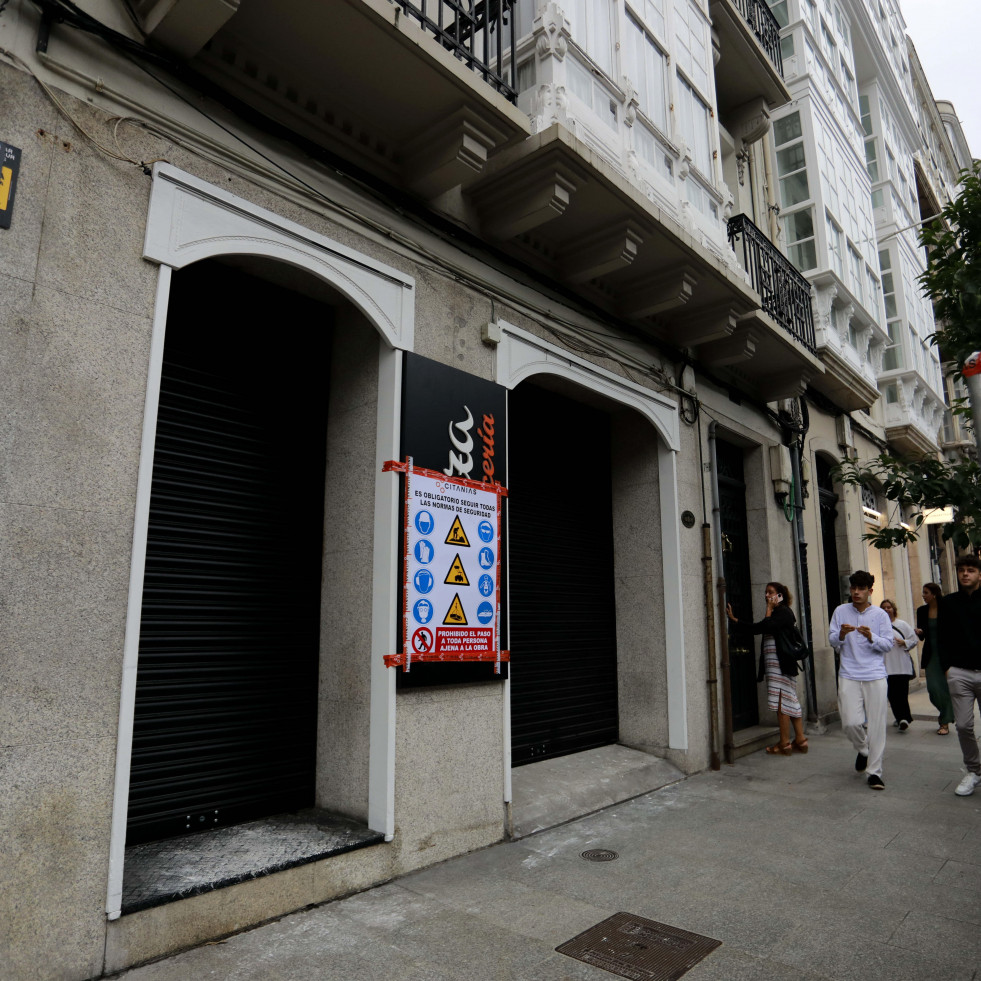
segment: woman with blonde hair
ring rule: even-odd
[[[889,615],[894,636],[894,645],[884,656],[887,675],[887,697],[897,726],[901,732],[905,732],[913,721],[909,701],[909,682],[914,673],[913,662],[910,652],[918,643],[914,628],[904,620],[899,619],[897,605],[890,599],[883,599],[879,606]]]
[[[790,756],[794,750],[805,754],[808,750],[808,742],[803,730],[802,711],[797,694],[795,678],[799,672],[796,660],[781,657],[781,652],[776,642],[777,635],[792,628],[797,622],[791,609],[792,597],[788,588],[779,582],[768,582],[765,589],[766,610],[764,619],[754,624],[743,624],[734,616],[730,603],[726,608],[727,616],[734,625],[755,635],[762,634],[760,660],[757,681],[766,679],[769,710],[776,711],[779,728],[779,743],[765,748],[767,754]],[[796,738],[791,742],[790,735],[791,725]]]

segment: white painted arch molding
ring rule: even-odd
[[[327,282],[350,300],[375,326],[392,349],[412,350],[414,330],[414,279],[394,269],[167,164],[155,164],[144,247],[144,258],[177,269],[198,261],[224,255],[245,255],[265,257],[299,267]]]
[[[668,449],[677,452],[680,448],[680,440],[677,405],[670,399],[638,385],[511,324],[499,320],[502,335],[497,352],[497,382],[509,390],[535,374],[551,374],[560,376],[594,392],[602,394],[612,401],[634,409],[652,424]]]

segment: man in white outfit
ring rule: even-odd
[[[829,633],[829,643],[840,655],[838,686],[839,711],[843,729],[857,752],[855,770],[866,773],[869,788],[883,790],[882,766],[886,735],[887,703],[887,675],[884,656],[893,646],[893,633],[889,616],[884,610],[871,604],[870,598],[874,585],[874,576],[865,571],[857,571],[849,577],[851,602],[838,606],[832,615]]]

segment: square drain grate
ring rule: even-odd
[[[675,981],[722,943],[719,941],[621,911],[556,948],[559,952],[633,981]]]

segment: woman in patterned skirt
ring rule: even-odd
[[[779,728],[779,743],[766,748],[767,754],[790,756],[794,750],[805,754],[808,750],[808,742],[803,729],[802,710],[798,699],[795,678],[798,673],[797,661],[792,660],[781,663],[774,638],[778,632],[789,630],[797,622],[791,608],[792,598],[789,589],[781,583],[769,582],[765,589],[766,609],[764,619],[754,624],[743,624],[733,614],[731,606],[727,604],[726,613],[733,624],[754,634],[762,634],[760,662],[757,680],[766,679],[769,710],[776,711]],[[795,737],[791,742],[790,735],[792,725]]]

